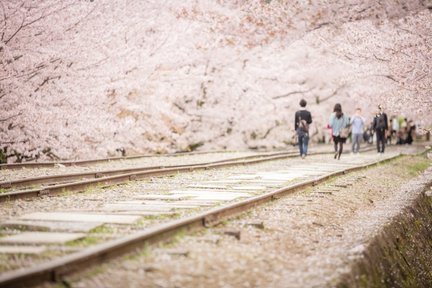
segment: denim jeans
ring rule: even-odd
[[[300,156],[305,155],[307,155],[308,149],[308,145],[309,137],[308,133],[300,130],[297,132],[298,136],[299,148],[300,152]]]
[[[360,148],[360,142],[363,137],[363,134],[352,134],[352,152],[357,153],[359,152]]]

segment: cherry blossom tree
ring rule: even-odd
[[[201,149],[283,148],[293,142],[293,115],[301,98],[305,98],[314,118],[313,129],[314,141],[321,139],[326,132],[324,127],[334,104],[339,101],[348,115],[357,107],[362,107],[371,118],[378,104],[383,104],[389,114],[402,114],[414,120],[422,129],[431,130],[431,33],[431,4],[426,1],[335,1],[175,1],[79,0],[57,1],[5,0],[0,3],[0,156],[10,162],[32,160],[89,158],[147,152],[160,153]]]

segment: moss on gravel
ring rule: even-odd
[[[359,262],[354,265],[353,273],[347,274],[337,287],[343,288],[346,287],[429,287],[432,282],[432,250],[432,198],[422,194],[417,200],[415,204],[409,208],[405,210],[403,214],[399,215],[391,225],[387,226],[381,234],[375,238]]]

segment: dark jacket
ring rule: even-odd
[[[296,132],[299,126],[299,123],[300,119],[305,120],[306,120],[307,123],[310,124],[312,123],[312,117],[310,112],[306,110],[300,110],[295,113],[294,127],[295,125],[295,130]]]
[[[388,130],[388,119],[386,113],[382,112],[381,112],[374,117],[373,122],[373,130],[378,131],[383,131]],[[381,116],[384,122],[383,125],[379,122],[381,122]],[[384,127],[379,127],[382,126]]]

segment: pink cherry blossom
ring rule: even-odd
[[[339,101],[347,115],[359,106],[370,121],[378,104],[382,104],[389,115],[403,115],[415,121],[420,131],[431,130],[432,100],[431,92],[432,24],[431,5],[419,0],[403,1],[269,1],[206,1],[50,0],[3,0],[0,4],[0,149],[10,162],[37,159],[81,159],[119,155],[121,148],[128,153],[187,151],[199,146],[201,150],[262,148],[283,148],[293,141],[293,117],[301,98],[305,98],[313,115],[313,142],[327,134],[325,127],[333,105]]]

